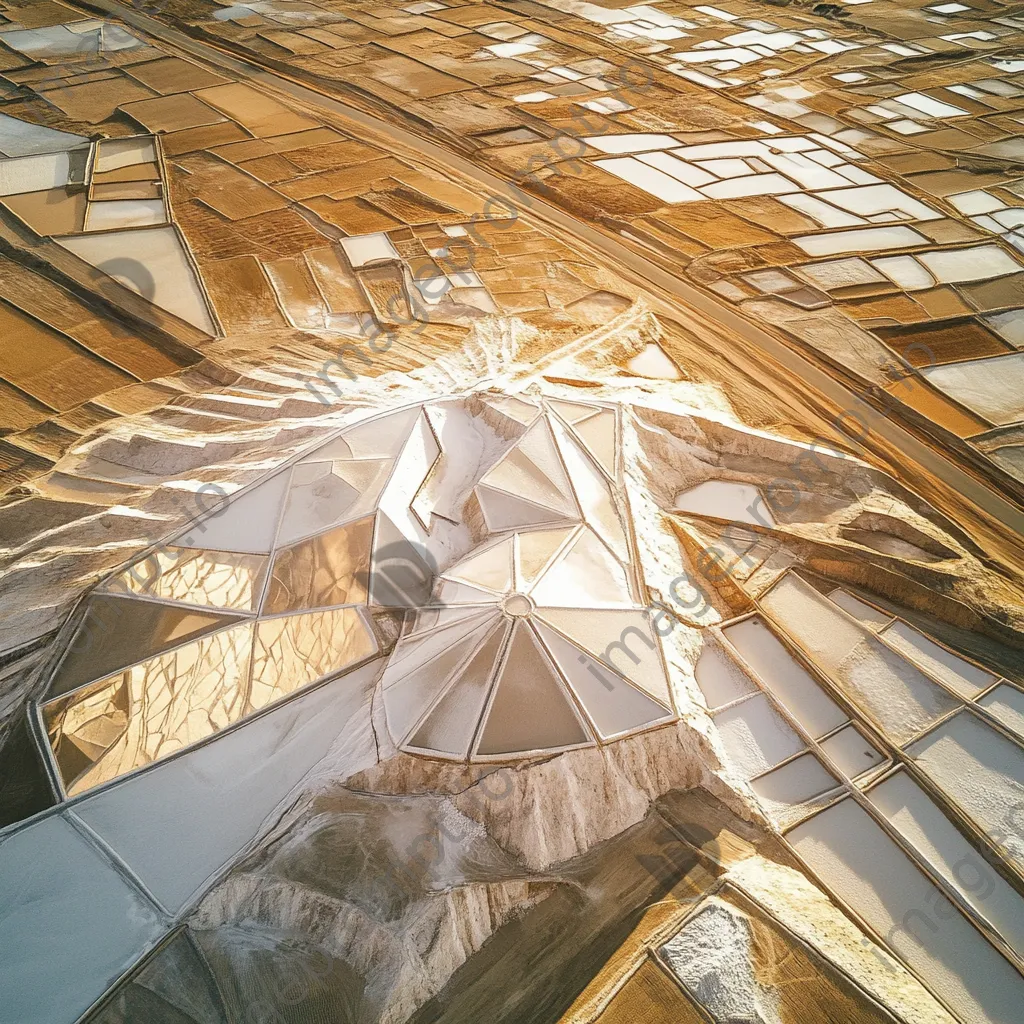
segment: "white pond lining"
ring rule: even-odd
[[[975,694],[973,701],[951,691],[940,677],[932,680],[951,693],[960,705],[899,746],[889,740],[835,684],[820,671],[800,646],[776,626],[776,632],[798,664],[811,673],[826,694],[849,713],[861,734],[886,756],[883,764],[871,766],[854,781],[845,776],[821,748],[821,741],[850,728],[847,723],[820,737],[812,738],[760,677],[750,669],[742,669],[758,688],[753,695],[746,693],[714,710],[713,715],[739,707],[760,693],[789,726],[803,739],[807,747],[777,762],[771,769],[747,780],[753,783],[812,754],[838,780],[837,786],[804,801],[802,818],[775,807],[766,808],[786,842],[812,875],[828,890],[828,880],[816,872],[788,838],[788,834],[851,798],[917,870],[951,902],[990,946],[1019,971],[1024,971],[1016,927],[1018,916],[1024,921],[1024,909],[1006,908],[1001,915],[1012,928],[1009,942],[993,923],[1001,914],[992,912],[949,876],[948,866],[933,863],[925,852],[889,820],[869,795],[875,788],[901,776],[913,784],[943,813],[957,835],[969,837],[977,857],[998,872],[998,881],[1020,898],[1024,888],[1024,874],[1002,857],[997,845],[902,748],[917,744],[962,714],[970,715],[979,725],[993,728],[1006,740],[1020,748],[1020,739],[977,703],[1000,687],[1010,687],[1021,693],[1021,687],[992,673],[993,685]],[[950,1011],[949,986],[940,979],[939,987],[947,996],[937,993],[935,984],[912,965],[847,900],[837,897],[861,926],[897,956]],[[903,619],[850,594],[867,611],[881,613],[867,626],[833,601],[836,613],[875,635]],[[739,668],[743,664],[723,631],[759,616],[757,611],[710,628],[718,645]],[[985,669],[926,636],[926,640],[975,668]],[[919,662],[914,666],[932,679],[927,666]],[[824,601],[829,591],[819,592]],[[971,1003],[970,993],[961,997]],[[961,990],[953,983],[953,993]]]

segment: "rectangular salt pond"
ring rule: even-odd
[[[861,733],[852,723],[821,742],[821,748],[825,755],[830,758],[844,775],[854,780],[868,770],[882,763],[886,759]]]
[[[970,699],[996,682],[998,678],[994,674],[959,657],[933,641],[905,622],[897,621],[880,633],[886,642],[937,679],[944,683],[964,698]]]
[[[341,245],[352,267],[357,269],[379,261],[397,261],[400,257],[385,232],[378,232],[369,234],[352,236],[341,239]]]
[[[839,782],[831,775],[813,754],[808,753],[800,756],[750,783],[751,787],[767,811],[774,817],[781,817],[787,810],[796,807],[839,786]]]
[[[635,186],[668,203],[674,203],[703,200],[704,196],[675,178],[631,157],[621,157],[594,161],[596,165]]]
[[[907,752],[940,789],[997,844],[1005,848],[1009,859],[1024,869],[1024,831],[1020,825],[1024,820],[1024,750],[969,712],[963,711],[940,725],[925,737],[907,748]]]
[[[978,700],[978,704],[985,707],[1001,724],[1018,735],[1024,738],[1024,692],[1005,682],[997,686],[990,692]]]
[[[660,152],[641,154],[636,158],[694,188],[709,184],[717,179],[707,171],[680,160],[668,153]]]
[[[902,288],[908,291],[922,290],[934,287],[935,281],[927,270],[916,260],[911,256],[896,256],[876,259],[871,261],[873,266]]]
[[[755,685],[738,666],[715,644],[705,644],[695,667],[695,677],[709,708],[713,710],[756,691]]]
[[[932,220],[941,218],[941,214],[919,201],[909,196],[890,184],[879,184],[855,188],[832,190],[821,193],[821,198],[850,212],[865,217],[890,212],[899,212],[905,214],[908,218],[918,220]]]
[[[720,181],[703,189],[705,196],[715,199],[743,198],[764,195],[778,195],[799,192],[801,187],[779,173],[752,175]]]
[[[799,643],[821,670],[881,727],[895,743],[902,744],[942,716],[958,707],[959,702],[921,672],[918,668],[884,645],[872,631],[847,616],[834,604],[795,574],[789,572],[760,599],[761,608],[780,628]]]
[[[814,196],[801,193],[781,196],[779,201],[790,207],[808,215],[824,228],[837,228],[857,225],[865,223],[864,219],[844,211],[842,211]]]
[[[921,372],[929,382],[953,399],[993,424],[1004,425],[1019,422],[1024,416],[1024,352],[922,368]]]
[[[918,254],[918,258],[940,283],[961,283],[991,279],[1023,271],[1024,267],[1015,261],[1006,251],[995,245],[983,245],[964,249],[927,252]]]
[[[0,160],[0,196],[5,196],[64,187],[69,182],[71,163],[69,154],[65,151]]]
[[[163,200],[139,199],[129,199],[95,202],[89,202],[85,230],[92,231],[155,225],[165,223],[166,218]]]
[[[613,134],[600,136],[584,137],[583,141],[594,148],[609,154],[626,154],[668,149],[678,146],[678,141],[669,135],[647,134]]]
[[[763,694],[759,693],[717,714],[714,719],[733,766],[745,780],[764,773],[789,757],[803,750],[806,746],[801,739],[775,710]]]
[[[750,666],[778,699],[811,736],[817,737],[834,729],[848,721],[848,716],[820,687],[807,671],[798,664],[789,652],[760,619],[754,617],[724,628],[723,633]]]
[[[968,116],[968,111],[956,106],[935,99],[922,93],[912,92],[895,97],[898,102],[930,117],[942,118]]]
[[[953,1010],[964,1024],[1019,1024],[1024,997],[1024,979],[966,919],[865,812],[849,798],[793,828],[786,836],[799,854],[837,896],[867,921],[906,961]]]
[[[96,172],[106,172],[142,163],[156,162],[157,158],[155,140],[151,135],[134,137],[102,140],[98,145],[95,166]]]
[[[876,629],[883,627],[893,621],[894,617],[885,612],[879,610],[841,589],[836,589],[828,595],[830,600],[866,626]]]
[[[1015,951],[1024,956],[1024,900],[959,832],[930,798],[903,770],[871,789],[868,794],[870,800],[893,826],[925,857],[938,874],[963,896],[964,900],[997,930]]]
[[[927,239],[918,232],[906,226],[893,226],[891,227],[867,228],[833,233],[795,237],[792,241],[811,256],[827,256],[853,252],[907,248],[926,244]]]
[[[799,268],[801,273],[819,287],[827,291],[854,286],[870,284],[884,283],[885,278],[864,259],[857,257],[848,258],[819,263],[806,264]]]

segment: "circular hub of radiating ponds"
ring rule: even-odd
[[[504,613],[508,616],[514,618],[521,618],[530,615],[535,608],[535,604],[531,597],[522,593],[514,592],[503,599],[501,607]]]

